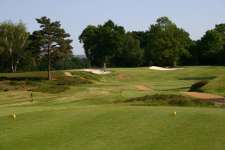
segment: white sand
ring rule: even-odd
[[[103,74],[109,74],[112,72],[108,71],[104,71],[100,69],[81,69],[80,71],[90,72],[96,74],[100,74],[98,75]]]
[[[185,69],[183,68],[167,68],[155,66],[150,66],[152,67],[149,67],[149,69],[154,70],[169,71],[178,70],[181,69]]]

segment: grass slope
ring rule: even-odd
[[[207,92],[219,94],[225,96],[225,74],[223,75],[222,75],[215,79],[211,81],[206,85],[202,88],[202,90]]]

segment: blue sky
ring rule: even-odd
[[[190,33],[191,38],[195,40],[200,38],[204,34],[206,30],[214,28],[214,24],[225,23],[225,0],[0,0],[0,22],[7,20],[11,20],[14,22],[21,20],[25,23],[29,31],[31,32],[39,28],[38,24],[36,23],[35,18],[43,16],[49,17],[53,20],[59,20],[67,32],[71,34],[71,38],[75,41],[73,42],[74,50],[74,54],[83,54],[83,49],[81,44],[79,43],[78,38],[82,31],[87,25],[91,24],[95,25],[105,23],[108,19],[112,19],[116,24],[124,26],[127,31],[136,30],[147,30],[150,25],[154,23],[157,18],[163,16],[167,16],[180,27],[181,27]]]

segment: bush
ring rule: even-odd
[[[207,105],[205,106],[214,105],[212,102],[207,102],[192,98],[180,95],[168,94],[157,94],[153,95],[146,95],[146,96],[129,99],[124,102],[129,103],[136,105],[144,105],[157,106],[162,105],[179,106],[202,106]]]
[[[208,81],[200,81],[195,83],[191,86],[191,87],[189,91],[201,91],[201,88],[207,84],[208,84]]]
[[[60,72],[54,72],[54,80],[51,81],[47,80],[47,73],[45,72],[42,74],[30,73],[32,74],[21,74],[19,73],[0,77],[0,91],[17,90],[28,90],[36,92],[53,93],[57,93],[62,92],[68,89],[72,86],[83,84],[90,84],[96,81],[100,81],[101,77],[101,76],[93,74],[94,73],[84,72],[75,71],[71,73],[74,76],[65,76],[64,73]]]

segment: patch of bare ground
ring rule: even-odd
[[[117,75],[117,79],[120,80],[126,80],[128,77],[126,74],[120,73]]]
[[[152,90],[150,88],[144,85],[137,85],[135,86],[138,91],[147,91]]]
[[[182,92],[182,94],[188,96],[198,99],[202,100],[207,101],[218,103],[223,103],[224,105],[225,101],[225,97],[218,95],[206,93],[196,92]]]

